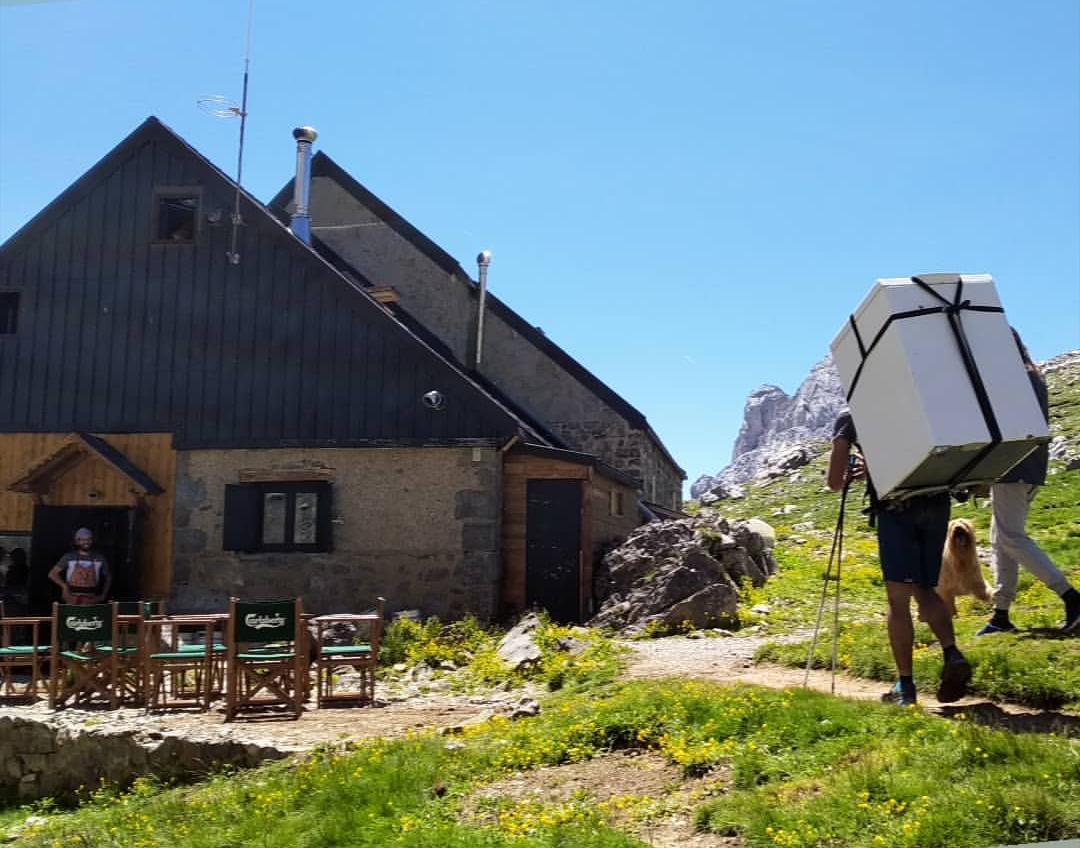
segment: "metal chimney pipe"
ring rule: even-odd
[[[296,160],[296,173],[294,185],[294,210],[291,216],[291,229],[294,235],[306,244],[311,244],[309,207],[310,196],[312,143],[317,139],[317,132],[311,127],[306,126],[293,129],[293,136],[297,143]]]
[[[479,370],[482,359],[484,323],[487,281],[487,274],[492,255],[490,251],[484,250],[477,255],[480,288],[477,327],[475,361],[475,369]]]

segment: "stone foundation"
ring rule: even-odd
[[[184,781],[199,777],[227,765],[248,768],[295,753],[293,749],[232,739],[217,732],[201,738],[140,728],[134,721],[129,727],[110,717],[108,726],[95,726],[89,721],[59,713],[38,719],[11,715],[0,715],[0,802],[27,802],[50,796],[63,803],[74,800],[81,790],[97,788],[102,782],[124,788],[139,776],[152,776],[161,780]]]

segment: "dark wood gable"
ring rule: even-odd
[[[522,422],[294,237],[251,198],[243,196],[238,265],[227,261],[234,187],[229,179],[152,117],[0,248],[0,291],[19,292],[17,333],[0,336],[0,432],[174,432],[178,447],[441,443],[462,440],[507,438],[518,431]],[[160,242],[159,197],[197,198],[193,242]],[[440,412],[425,406],[421,397],[432,389],[442,393],[446,404]]]

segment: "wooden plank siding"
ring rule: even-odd
[[[99,457],[91,455],[58,480],[42,502],[53,506],[138,507],[142,513],[138,557],[141,585],[146,596],[167,596],[170,587],[176,454],[172,447],[171,433],[150,434],[99,434],[102,439],[121,452],[165,490],[162,495],[142,497],[135,493],[130,480]],[[34,496],[8,491],[8,485],[31,467],[61,447],[69,438],[69,433],[0,433],[0,533],[28,533],[32,530]]]
[[[503,573],[500,600],[504,615],[512,615],[526,609],[526,580],[527,484],[529,480],[546,479],[580,480],[582,487],[580,618],[587,619],[592,612],[594,570],[601,556],[612,546],[622,541],[640,522],[637,515],[637,491],[625,484],[609,478],[589,465],[513,452],[503,455],[503,500],[502,523]],[[611,515],[609,505],[611,491],[622,492],[624,508],[623,515]]]
[[[177,449],[251,447],[457,444],[467,440],[499,444],[518,433],[520,422],[508,408],[395,319],[393,315],[294,236],[254,200],[242,195],[237,265],[228,261],[234,188],[228,179],[154,118],[146,122],[0,248],[0,290],[20,292],[17,333],[0,338],[0,432],[174,433]],[[199,198],[194,242],[156,241],[157,196],[161,190],[186,192]],[[446,403],[436,412],[422,402],[423,393],[441,391]]]

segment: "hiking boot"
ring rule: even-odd
[[[1061,629],[1062,633],[1068,634],[1077,631],[1080,627],[1080,594],[1074,590],[1065,596],[1065,621]]]
[[[884,703],[902,707],[914,706],[918,701],[915,690],[905,690],[899,680],[896,682],[893,687],[881,696],[881,702]]]
[[[961,656],[959,658],[944,662],[941,680],[936,696],[938,701],[942,703],[949,703],[957,701],[966,693],[967,685],[971,678],[972,672],[971,666],[965,658]]]
[[[1017,632],[1017,629],[1011,622],[1007,621],[1003,624],[995,623],[994,621],[990,621],[979,630],[976,635],[981,636],[1003,633],[1008,633]]]

